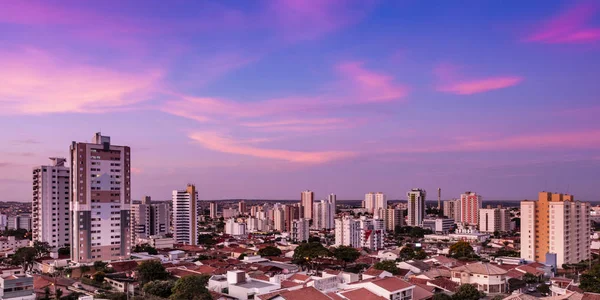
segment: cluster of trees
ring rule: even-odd
[[[580,280],[580,288],[585,291],[595,293],[600,293],[600,264],[596,263],[591,269],[585,273],[581,275]]]
[[[283,253],[282,252],[279,248],[272,246],[268,246],[264,248],[259,250],[258,253],[260,256],[265,257],[270,257],[279,256]]]
[[[204,246],[204,247],[209,248],[217,244],[217,240],[215,239],[214,235],[210,234],[201,234],[199,235],[198,236],[198,244]]]
[[[8,229],[1,232],[1,235],[4,236],[8,237],[9,236],[13,236],[17,239],[24,239],[26,238],[31,239],[32,236],[31,231],[29,231],[25,229]]]
[[[318,241],[313,241],[309,242],[303,242],[295,249],[293,259],[296,264],[308,266],[309,267],[314,266],[313,263],[316,258],[334,258],[342,261],[344,267],[346,267],[348,263],[352,263],[360,257],[360,252],[354,248],[346,246],[340,246],[331,250],[331,251],[325,247]]]
[[[480,258],[475,254],[475,253],[472,247],[468,242],[464,241],[460,241],[450,246],[449,251],[449,256],[457,259],[464,260],[475,260]]]
[[[427,258],[427,254],[424,250],[420,248],[416,249],[411,245],[407,243],[400,251],[398,260],[401,261],[405,261],[413,259],[421,260]]]
[[[24,247],[17,249],[15,253],[11,258],[10,263],[15,266],[22,266],[24,271],[32,271],[35,260],[42,257],[49,255],[50,246],[47,242],[43,242],[35,241],[32,247]]]
[[[485,293],[478,290],[474,285],[468,284],[462,284],[458,289],[454,295],[450,296],[442,293],[438,293],[434,295],[433,300],[476,300],[486,297]]]
[[[373,267],[378,270],[383,270],[388,272],[394,275],[396,275],[400,274],[400,271],[398,267],[397,269],[396,262],[392,260],[383,260],[385,261],[381,261],[374,264]]]
[[[394,232],[395,233],[397,237],[404,235],[405,236],[409,236],[413,238],[422,238],[427,234],[432,234],[432,231],[429,229],[424,229],[420,227],[402,226],[396,226]]]
[[[151,255],[155,255],[159,253],[158,252],[155,248],[151,246],[147,243],[142,243],[144,244],[137,245],[133,248],[133,252],[146,252]]]
[[[209,279],[209,275],[188,276],[175,280],[171,278],[169,274],[161,263],[157,261],[145,261],[139,265],[137,269],[138,279],[145,293],[159,297],[175,300],[185,299],[188,300],[209,300],[213,298],[206,287]]]

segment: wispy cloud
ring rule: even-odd
[[[343,78],[349,81],[350,90],[354,90],[359,98],[358,102],[382,102],[398,100],[406,96],[408,92],[408,88],[405,86],[394,82],[394,77],[384,74],[375,72],[364,68],[364,64],[361,62],[352,61],[354,62],[346,62],[339,64],[336,68]]]
[[[103,112],[113,110],[144,101],[161,77],[161,72],[156,70],[149,70],[138,73],[119,72],[111,69],[74,62],[68,59],[56,57],[38,49],[28,48],[23,48],[20,53],[10,52],[0,53],[0,83],[0,107],[4,113],[33,114],[74,112],[85,113]]]
[[[470,80],[466,81],[461,81],[439,86],[438,91],[462,95],[469,95],[486,92],[509,87],[516,85],[523,81],[523,78],[515,76],[510,76],[508,77],[494,77]]]
[[[600,40],[600,27],[589,24],[598,10],[600,6],[597,1],[588,1],[586,2],[581,2],[577,5],[544,22],[532,33],[525,40],[529,42],[535,42],[551,44],[582,43],[596,42]]]
[[[353,157],[357,154],[349,151],[301,151],[274,149],[256,147],[253,142],[248,143],[240,140],[231,138],[215,132],[196,132],[189,135],[191,139],[208,149],[220,152],[257,157],[261,158],[281,160],[290,162],[299,163],[316,164]]]
[[[436,87],[437,91],[461,95],[471,95],[505,88],[517,85],[524,80],[522,77],[513,75],[509,76],[486,76],[478,78],[466,78],[461,71],[465,68],[458,65],[445,63],[439,65],[434,68],[433,73],[438,79],[438,83]]]

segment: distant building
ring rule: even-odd
[[[458,199],[454,199],[452,200],[448,200],[443,202],[443,215],[449,218],[453,219],[457,222],[460,222],[461,218],[461,209],[460,200]]]
[[[287,204],[289,205],[284,205],[284,211],[285,227],[285,231],[287,232],[291,232],[292,228],[292,221],[300,219],[300,208],[294,205],[291,205]]]
[[[431,230],[435,233],[444,234],[448,233],[453,226],[455,222],[453,219],[441,218],[438,218],[434,219],[424,219],[423,222],[422,226],[423,228],[427,228]]]
[[[217,203],[213,201],[209,203],[209,210],[210,218],[212,219],[216,219],[217,217]]]
[[[32,241],[47,242],[51,247],[58,248],[71,244],[69,235],[70,227],[69,192],[70,176],[70,172],[69,168],[65,166],[66,158],[50,158],[53,164],[41,166],[34,168],[33,173],[32,228]],[[12,222],[24,229],[31,228],[26,218],[20,218]]]
[[[295,220],[292,222],[291,237],[292,241],[297,242],[308,241],[309,237],[309,221],[305,219],[301,219],[299,220]]]
[[[314,192],[310,191],[311,190],[307,190],[302,192],[301,193],[301,204],[303,208],[303,218],[308,219],[313,219],[313,213],[312,213],[314,201]]]
[[[545,262],[547,254],[555,254],[558,269],[564,264],[576,263],[591,258],[590,249],[591,245],[590,234],[590,203],[575,201],[572,195],[544,192],[540,192],[538,201],[521,201],[520,209],[521,217],[521,257],[529,261]]]
[[[246,224],[244,223],[239,223],[233,218],[229,219],[228,218],[226,222],[225,223],[225,233],[230,235],[237,236],[245,235],[246,233]]]
[[[222,210],[222,216],[224,219],[233,218],[231,217],[236,217],[238,214],[238,210],[234,208],[227,208]]]
[[[368,213],[382,217],[384,217],[379,215],[382,209],[384,210],[387,209],[387,200],[385,195],[381,192],[373,193],[375,192],[371,192],[366,194],[363,202],[363,206],[367,211]]]
[[[285,211],[283,207],[278,207],[273,209],[273,224],[274,230],[281,232],[285,232]]]
[[[385,224],[383,219],[370,219],[364,216],[359,219],[355,219],[349,216],[345,216],[335,220],[335,246],[343,245],[358,248],[363,247],[375,250],[383,248],[383,239],[385,235]]]
[[[168,203],[151,203],[151,196],[144,196],[141,204],[131,204],[131,221],[132,227],[131,231],[132,244],[137,244],[139,239],[145,239],[150,236],[163,235],[170,233],[170,219],[171,215],[170,211],[170,207]]]
[[[386,230],[389,231],[395,231],[396,227],[401,226],[399,227],[405,226],[404,213],[404,211],[396,208],[387,208],[386,211],[385,218],[384,218],[386,226]]]
[[[474,192],[468,191],[463,194],[461,194],[460,203],[461,216],[460,221],[461,223],[469,225],[479,225],[479,211],[482,207],[482,197]]]
[[[425,216],[425,205],[426,191],[422,189],[415,188],[407,193],[408,201],[408,219],[407,226],[421,226],[423,220]]]
[[[7,228],[10,229],[24,229],[28,231],[30,231],[32,227],[32,219],[30,215],[28,214],[20,214],[22,215],[13,216],[9,216],[7,219]]]
[[[360,218],[361,236],[361,247],[370,249],[375,250],[383,249],[384,245],[385,229],[385,224],[383,219],[370,219],[363,216]]]
[[[318,230],[327,229],[331,229],[334,225],[336,198],[335,194],[330,194],[327,200],[321,200],[320,202],[314,203],[313,208],[313,228]]]
[[[79,142],[72,142],[70,149],[70,170],[71,178],[70,182],[71,204],[71,260],[76,263],[87,263],[100,260],[106,261],[126,259],[130,257],[131,249],[131,233],[130,216],[131,194],[131,149],[127,146],[112,145],[110,136],[104,136],[98,132],[93,137],[91,143]]]
[[[247,213],[246,204],[244,200],[240,200],[242,201],[238,202],[238,211],[240,215],[245,215]]]
[[[479,230],[482,232],[488,232],[492,233],[497,231],[500,232],[507,232],[511,230],[510,227],[511,218],[510,217],[510,210],[503,208],[483,208],[479,210]]]
[[[199,231],[197,218],[198,216],[198,193],[194,184],[188,184],[185,190],[174,190],[172,194],[173,208],[173,221],[174,229],[173,236],[176,243],[192,245],[197,245],[197,240]]]
[[[360,247],[360,222],[352,217],[348,216],[343,216],[343,217],[335,219],[335,246],[343,245],[357,248]]]

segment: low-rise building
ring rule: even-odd
[[[489,263],[482,263],[480,262],[452,268],[451,271],[452,276],[451,280],[462,285],[463,284],[472,284],[479,290],[491,295],[506,293],[508,290],[507,271],[499,267]]]
[[[235,270],[227,272],[226,276],[220,275],[212,276],[209,280],[208,286],[209,290],[223,293],[226,291],[228,295],[241,300],[254,299],[255,295],[268,293],[281,288],[280,284],[268,281],[265,281],[247,277],[245,272],[240,270]]]
[[[9,275],[0,277],[0,299],[7,300],[35,300],[36,296],[34,290],[33,277],[29,275]]]
[[[436,233],[446,234],[447,233],[451,230],[455,223],[455,219],[443,218],[438,218],[434,219],[424,219],[422,225],[423,228],[427,228]]]

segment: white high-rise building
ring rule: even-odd
[[[319,230],[326,229],[330,229],[334,227],[334,223],[336,206],[336,196],[333,194],[329,195],[327,200],[322,200],[318,202],[313,205],[313,213],[314,217],[313,222],[313,228]]]
[[[273,224],[274,230],[281,232],[285,232],[285,209],[282,207],[278,207],[273,209]]]
[[[505,232],[510,231],[510,222],[511,222],[509,210],[504,208],[489,208],[483,209],[483,208],[479,210],[479,231],[484,232],[492,233],[496,231],[501,232]]]
[[[367,249],[376,250],[383,249],[384,244],[385,230],[385,223],[383,219],[372,219],[362,216],[359,221],[360,223],[360,246]]]
[[[360,235],[360,221],[348,216],[343,216],[343,217],[335,219],[335,246],[343,245],[358,248],[360,247],[361,240]]]
[[[70,244],[70,221],[69,200],[70,172],[69,168],[65,166],[66,158],[50,158],[53,164],[35,167],[33,173],[32,230],[32,241],[47,242],[51,247],[58,248],[63,247]]]
[[[386,211],[385,218],[384,218],[386,225],[386,231],[395,231],[397,226],[401,227],[405,225],[403,210],[395,208],[388,208]]]
[[[448,200],[443,202],[443,215],[451,219],[453,219],[457,222],[460,222],[461,215],[461,211],[460,200],[458,199],[454,199],[452,200]]]
[[[425,216],[425,205],[426,191],[422,189],[415,188],[407,193],[408,201],[408,219],[407,226],[421,226],[423,220]]]
[[[387,199],[385,195],[381,192],[374,193],[373,191],[369,193],[365,194],[365,198],[363,202],[363,206],[367,211],[368,213],[372,214],[377,215],[381,214],[381,209],[387,209]],[[384,216],[379,216],[382,217]]]
[[[131,252],[130,214],[131,196],[131,152],[130,147],[112,145],[110,137],[95,133],[91,143],[73,142],[70,148],[71,176],[70,185],[71,235],[71,260],[76,263],[87,263],[100,260],[106,261],[128,259]]]
[[[217,217],[217,211],[218,207],[216,202],[210,202],[209,205],[209,210],[210,218],[212,219],[216,219]]]
[[[301,192],[301,204],[303,208],[303,218],[308,219],[313,219],[313,213],[312,213],[314,201],[314,194],[311,190],[308,190]]]
[[[305,219],[300,219],[298,220],[293,220],[291,224],[291,231],[290,233],[292,241],[297,242],[308,241],[309,237],[309,221]]]
[[[259,222],[258,218],[251,216],[246,219],[246,228],[248,232],[255,232],[259,231]]]
[[[246,224],[244,223],[238,223],[235,218],[230,218],[232,219],[228,219],[225,223],[225,233],[230,235],[237,236],[245,235],[246,233]]]
[[[474,192],[468,191],[461,195],[460,201],[460,205],[461,215],[460,222],[467,225],[478,225],[479,221],[479,211],[482,207],[482,196]]]
[[[572,195],[559,194],[546,192],[540,192],[538,201],[521,201],[521,258],[531,261],[551,263],[551,261],[546,261],[548,254],[556,254],[556,266],[561,269],[563,264],[577,263],[591,258],[590,219],[590,203],[575,201]]]
[[[222,216],[224,219],[228,219],[236,216],[239,214],[237,209],[233,208],[227,208],[222,210]]]
[[[7,217],[7,228],[10,229],[24,229],[28,231],[32,230],[32,219],[30,214],[19,214],[21,215]]]
[[[375,217],[383,218],[387,208],[387,199],[384,193],[379,192],[375,194],[375,202],[374,209],[373,213]]]
[[[173,237],[176,243],[192,245],[197,245],[198,233],[199,233],[198,220],[197,221],[199,208],[198,201],[198,193],[194,184],[188,184],[185,190],[175,190],[172,192],[173,210],[173,222],[174,228]]]
[[[132,244],[137,244],[140,239],[146,241],[148,237],[158,235],[164,235],[170,233],[170,208],[168,203],[151,203],[151,196],[144,196],[141,204],[131,204],[131,225],[132,227],[131,232]]]

